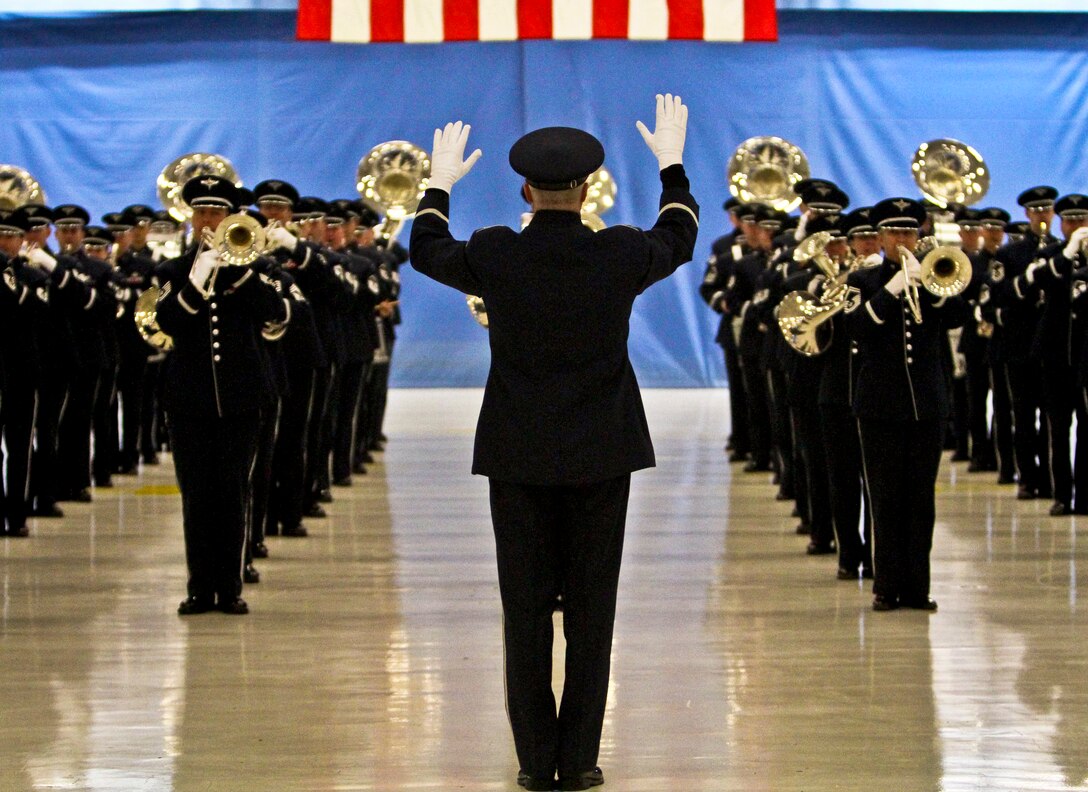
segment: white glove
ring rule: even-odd
[[[298,242],[297,238],[280,225],[267,230],[266,237],[274,243],[275,247],[280,248],[284,248],[290,251],[294,251]]]
[[[899,295],[906,289],[906,277],[904,270],[900,269],[893,276],[884,286],[885,290],[895,297]]]
[[[1047,265],[1048,261],[1043,259],[1039,259],[1032,262],[1026,269],[1023,276],[1025,281],[1029,284],[1034,284],[1035,273]]]
[[[428,187],[450,192],[454,183],[467,174],[482,155],[482,150],[476,149],[465,161],[464,154],[471,125],[463,125],[461,121],[446,124],[443,130],[435,130],[431,160],[431,174],[429,178]]]
[[[1082,248],[1086,239],[1088,239],[1088,227],[1080,227],[1073,231],[1063,251],[1066,258],[1071,260],[1075,258]]]
[[[26,258],[34,265],[41,268],[48,273],[52,273],[56,266],[56,259],[41,248],[33,248],[26,253]]]
[[[636,125],[645,142],[657,158],[661,170],[673,165],[681,164],[685,141],[688,109],[682,102],[680,97],[667,94],[663,96],[659,94],[656,97],[656,110],[655,129],[652,135],[641,121],[637,121]]]
[[[195,260],[189,275],[189,280],[202,294],[206,293],[206,286],[213,272],[217,268],[219,256],[217,251],[211,250],[201,253]]]
[[[877,266],[883,262],[883,256],[879,253],[872,253],[863,260],[862,267],[868,267]]]

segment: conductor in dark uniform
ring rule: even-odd
[[[938,604],[929,597],[930,575],[929,559],[935,518],[935,486],[942,448],[942,429],[950,411],[950,399],[941,357],[947,344],[946,330],[962,325],[968,309],[960,296],[938,298],[920,287],[917,292],[920,316],[915,316],[904,295],[920,277],[920,266],[912,253],[926,211],[920,203],[903,197],[877,203],[869,217],[880,232],[885,256],[883,264],[853,273],[848,282],[860,292],[846,310],[845,324],[857,344],[860,369],[854,394],[854,410],[858,420],[867,484],[872,501],[874,544],[874,610],[885,611],[905,607],[935,612]]]
[[[411,261],[418,271],[465,293],[483,296],[489,310],[491,366],[476,434],[473,472],[488,477],[504,618],[507,706],[521,769],[518,782],[528,790],[557,789],[582,790],[604,782],[597,761],[607,695],[612,634],[631,471],[654,466],[654,453],[627,348],[630,315],[635,297],[692,258],[699,212],[682,165],[687,110],[678,97],[658,95],[655,133],[637,125],[659,162],[662,187],[658,220],[649,232],[621,225],[594,233],[582,224],[579,211],[586,194],[586,178],[604,162],[604,150],[595,137],[577,129],[554,127],[533,131],[516,142],[509,154],[511,167],[526,180],[523,192],[533,205],[534,218],[521,233],[502,226],[476,231],[467,243],[455,240],[448,231],[449,189],[477,161],[479,150],[463,162],[469,128],[458,122],[435,132],[431,184],[419,206],[411,236]],[[551,685],[554,602],[561,595],[564,605],[564,630],[567,641],[564,689],[558,715]]]
[[[275,289],[251,267],[219,265],[219,252],[194,247],[178,258],[162,263],[156,273],[164,288],[157,304],[158,324],[176,342],[164,369],[163,394],[177,478],[182,497],[189,595],[177,608],[180,615],[190,615],[215,609],[230,614],[248,613],[247,603],[241,598],[243,557],[250,479],[257,451],[262,411],[273,407],[275,396],[273,377],[261,334],[264,324],[286,320],[285,304]],[[183,198],[193,209],[193,238],[199,240],[204,228],[215,229],[238,204],[237,188],[226,179],[206,175],[192,180],[183,187]]]

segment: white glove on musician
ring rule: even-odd
[[[907,285],[908,279],[917,284],[921,277],[921,265],[911,252],[900,246],[899,251],[900,255],[904,257],[905,266],[896,273],[884,288],[890,293],[897,296],[903,292]]]
[[[1037,259],[1030,264],[1025,270],[1023,277],[1028,284],[1034,284],[1035,275],[1038,270],[1048,265],[1048,261],[1044,259]]]
[[[296,249],[298,241],[294,235],[281,226],[276,226],[266,231],[266,237],[272,241],[277,248],[284,248],[292,252]]]
[[[655,129],[652,135],[641,121],[636,121],[636,126],[647,145],[658,159],[659,169],[663,170],[671,165],[682,164],[682,156],[685,144],[688,109],[681,101],[681,97],[670,94],[658,95],[656,97],[656,108]]]
[[[431,173],[428,183],[428,188],[436,188],[450,193],[453,185],[470,171],[476,162],[482,155],[482,150],[476,149],[465,161],[464,154],[471,126],[458,121],[453,123],[447,123],[442,130],[435,129],[431,159]]]
[[[203,294],[207,297],[207,285],[210,278],[218,265],[219,256],[217,251],[210,250],[202,253],[196,258],[189,275],[190,282]]]
[[[1081,250],[1086,240],[1088,240],[1088,227],[1080,227],[1073,231],[1063,251],[1063,253],[1067,259],[1073,260]]]
[[[28,261],[48,273],[52,273],[56,266],[56,259],[44,250],[36,247],[28,251],[25,256]]]

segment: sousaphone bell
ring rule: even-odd
[[[774,136],[758,136],[747,139],[737,147],[730,159],[727,171],[727,177],[730,193],[745,203],[760,203],[768,205],[779,211],[790,212],[800,204],[800,198],[792,189],[796,183],[811,176],[807,157],[799,147],[780,137]]]

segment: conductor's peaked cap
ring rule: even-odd
[[[519,139],[512,147],[509,154],[509,162],[514,171],[525,178],[529,185],[537,189],[554,191],[572,189],[580,185],[603,164],[605,155],[603,147],[599,140],[585,131],[568,127],[547,127],[530,132]]]

